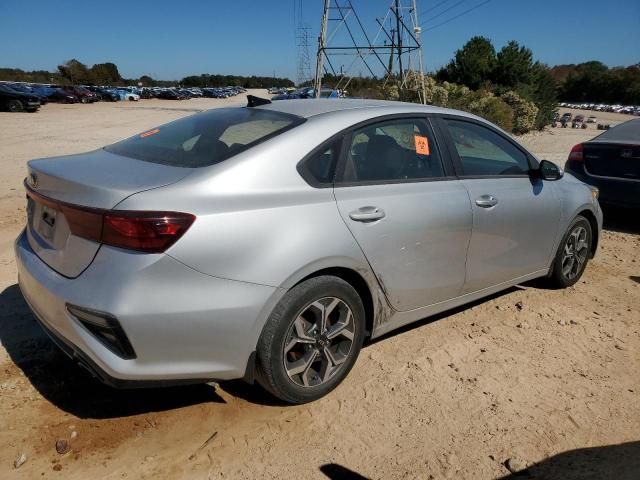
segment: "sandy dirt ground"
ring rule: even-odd
[[[350,376],[334,393],[315,403],[295,407],[280,405],[258,388],[234,382],[157,390],[118,391],[102,386],[53,347],[34,321],[18,290],[12,243],[25,223],[23,183],[26,161],[33,158],[86,151],[202,109],[244,101],[239,97],[226,100],[206,99],[177,102],[155,100],[87,105],[48,105],[36,114],[0,114],[0,479],[62,478],[66,479],[363,478],[481,479],[510,477],[505,461],[515,468],[528,465],[531,477],[555,479],[640,479],[640,223],[619,212],[608,212],[600,249],[579,284],[560,292],[527,284],[457,310],[425,320],[366,346]],[[521,141],[542,158],[564,162],[572,146],[597,134],[592,124],[587,130],[553,129],[521,137]],[[57,440],[67,441],[71,451],[60,455],[55,448]],[[628,116],[599,114],[600,118],[620,122]],[[15,460],[24,455],[27,461],[15,469]]]

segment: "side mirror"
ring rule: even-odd
[[[547,160],[541,160],[539,166],[539,174],[542,179],[550,181],[558,180],[563,177],[564,172],[559,166],[552,162]]]

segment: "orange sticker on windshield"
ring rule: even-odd
[[[140,134],[140,138],[145,138],[149,136],[153,135],[159,132],[159,129],[157,128]]]
[[[415,147],[416,153],[420,155],[430,155],[430,151],[428,138],[424,136],[414,135]]]

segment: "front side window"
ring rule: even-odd
[[[373,124],[354,131],[351,137],[351,143],[347,155],[343,178],[344,183],[399,181],[405,180],[409,181],[442,177],[444,173],[440,157],[431,132],[426,122],[420,119],[400,119]]]
[[[526,175],[530,168],[526,155],[503,137],[486,127],[469,122],[446,119],[444,120],[461,161],[463,176]]]
[[[109,152],[149,162],[172,166],[193,168],[209,166],[219,163],[262,141],[277,135],[302,123],[305,119],[292,115],[265,110],[246,108],[220,108],[183,118],[140,134],[104,148]]]

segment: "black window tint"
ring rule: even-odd
[[[322,148],[316,152],[302,164],[300,172],[307,181],[313,185],[329,185],[333,184],[336,164],[339,153],[338,147],[338,143],[334,142],[332,145]]]
[[[384,122],[367,126],[353,132],[350,145],[348,149],[343,181],[347,183],[411,180],[425,179],[444,176],[442,163],[430,129],[425,121],[418,119],[403,119]]]
[[[512,175],[527,174],[530,168],[526,155],[511,143],[498,134],[488,128],[469,122],[445,119],[448,129],[461,161],[464,176]]]
[[[303,122],[303,118],[278,112],[248,108],[220,108],[189,116],[148,131],[104,148],[109,152],[145,161],[166,165],[191,168],[208,166],[221,162],[266,139],[277,135]]]

